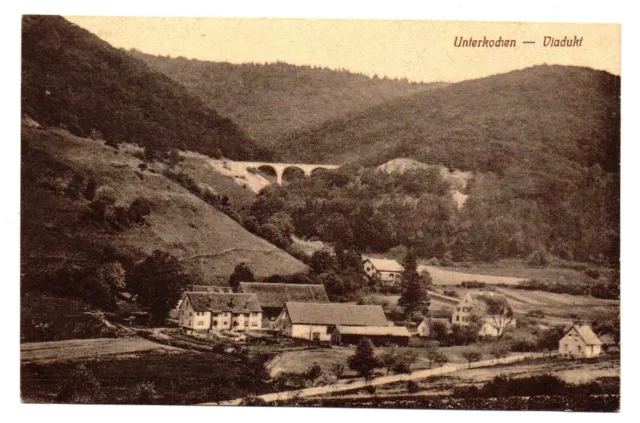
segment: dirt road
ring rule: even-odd
[[[44,342],[25,343],[21,344],[21,363],[28,363],[36,362],[41,363],[113,355],[123,354],[154,350],[176,351],[182,351],[177,348],[159,344],[142,338],[99,338],[97,339],[90,339]]]
[[[368,386],[378,386],[403,381],[418,380],[471,368],[486,367],[515,362],[523,360],[527,358],[538,358],[544,355],[541,353],[527,353],[500,359],[499,362],[494,359],[475,362],[470,365],[464,364],[448,364],[438,368],[416,371],[409,374],[404,374],[380,377],[367,381],[360,379],[355,379],[350,383],[343,383],[310,388],[293,391],[280,392],[258,396],[267,402],[270,402],[315,396],[364,388]],[[237,399],[218,403],[204,403],[200,405],[238,405],[242,399]]]

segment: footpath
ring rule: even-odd
[[[368,386],[377,386],[404,381],[420,380],[432,377],[464,370],[482,367],[488,367],[517,362],[522,360],[535,358],[548,357],[550,353],[525,353],[498,359],[494,359],[475,362],[468,364],[448,364],[438,368],[416,371],[409,374],[403,374],[379,377],[366,381],[363,379],[353,379],[351,383],[342,383],[296,390],[273,393],[257,396],[266,402],[270,402],[317,396],[365,388]],[[199,405],[238,405],[242,400],[242,398],[218,403],[204,403]]]

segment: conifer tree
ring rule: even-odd
[[[427,288],[430,281],[430,277],[427,273],[422,275],[418,273],[416,257],[412,248],[409,248],[406,256],[404,265],[405,269],[402,278],[402,290],[401,295],[398,301],[398,305],[403,308],[404,312],[406,318],[411,318],[414,312],[421,312],[426,315],[430,304]]]

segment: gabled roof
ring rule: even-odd
[[[206,311],[217,312],[231,312],[235,313],[262,312],[262,309],[259,304],[255,294],[222,293],[198,292],[188,292],[186,295],[189,299],[194,310],[200,312]]]
[[[232,293],[232,291],[231,287],[216,286],[208,285],[193,285],[191,290],[188,292],[207,292],[228,293]]]
[[[310,303],[330,303],[323,284],[299,284],[267,283],[240,282],[240,290],[244,293],[251,293],[256,294],[260,306],[264,308],[282,308],[287,301]]]
[[[392,336],[411,337],[411,335],[405,326],[346,326],[338,325],[335,330],[342,334],[373,336]]]
[[[387,259],[383,259],[367,257],[363,257],[363,262],[367,261],[367,260],[371,262],[375,268],[379,271],[383,271],[404,272],[405,268],[395,260]]]
[[[287,302],[286,306],[290,319],[293,324],[310,324],[333,325],[360,326],[387,326],[392,324],[387,320],[381,305],[361,305],[338,303],[309,303]]]
[[[566,336],[568,332],[575,328],[576,331],[585,343],[587,345],[602,345],[603,343],[593,331],[590,325],[584,324],[574,324],[565,332],[564,336]]]

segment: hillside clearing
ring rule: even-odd
[[[157,173],[141,170],[141,160],[96,141],[76,137],[63,130],[41,130],[24,127],[23,132],[22,181],[22,207],[21,250],[29,253],[29,266],[42,266],[40,257],[59,256],[68,259],[94,261],[100,259],[106,246],[138,260],[159,248],[181,259],[200,255],[208,258],[192,263],[189,269],[200,282],[208,284],[226,281],[236,265],[242,261],[250,262],[256,277],[303,272],[307,266],[266,241],[246,231],[243,227],[220,211],[195,196],[178,184]],[[76,175],[95,178],[99,189],[107,189],[112,192],[117,204],[127,206],[140,196],[153,204],[145,225],[132,225],[120,232],[98,227],[89,218],[88,200],[81,199],[73,201],[64,195],[66,184]]]

